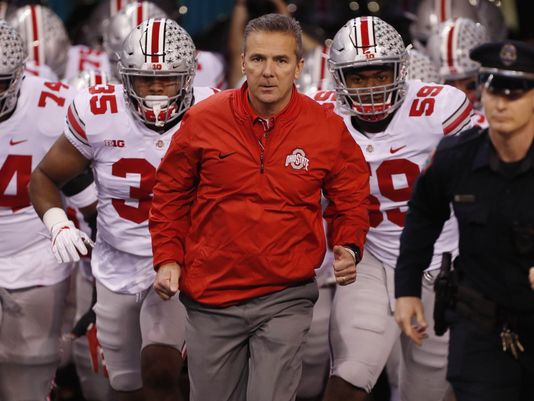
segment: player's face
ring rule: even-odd
[[[506,136],[511,136],[518,132],[522,131],[530,125],[530,130],[534,129],[534,89],[521,93],[517,93],[507,96],[501,92],[495,92],[485,87],[482,92],[482,103],[492,132]]]
[[[303,59],[298,60],[296,54],[296,40],[291,34],[280,32],[269,32],[257,31],[250,34],[247,38],[245,45],[245,50],[242,56],[242,71],[246,76],[249,89],[249,98],[255,111],[265,117],[269,117],[279,112],[288,104],[291,97],[293,83],[299,76],[303,66]]]
[[[177,95],[181,87],[180,78],[175,76],[162,76],[158,77],[154,76],[136,76],[132,78],[133,89],[139,97],[145,97],[151,95],[156,95],[172,97]]]
[[[394,73],[392,68],[386,67],[378,67],[374,68],[368,68],[350,69],[344,73],[345,81],[348,89],[358,89],[382,87],[393,83],[394,79]],[[374,102],[385,102],[384,95],[385,94],[377,93],[372,96]],[[371,95],[367,96],[362,96],[362,103],[371,103]]]
[[[474,76],[458,80],[451,80],[444,82],[447,84],[455,87],[460,90],[464,92],[473,105],[478,102],[477,85],[477,78]]]

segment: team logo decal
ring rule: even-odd
[[[510,66],[516,62],[517,58],[517,52],[516,48],[513,44],[507,43],[501,48],[500,52],[500,56],[502,63],[506,66]]]
[[[295,148],[291,154],[286,157],[285,167],[290,165],[294,170],[299,170],[303,168],[308,171],[309,164],[309,160],[306,156],[304,150],[300,148]]]

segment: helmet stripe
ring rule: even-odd
[[[159,51],[159,40],[160,26],[160,22],[158,21],[154,21],[151,32],[152,33],[151,44],[152,48],[151,51],[152,56],[151,61],[154,62],[159,62],[159,56],[158,58],[157,54]]]
[[[164,57],[164,46],[165,24],[165,19],[150,19],[148,23],[147,36],[147,40],[149,47],[147,50],[147,55],[151,56],[150,61],[155,63],[164,62],[161,58],[162,54]]]
[[[372,17],[360,17],[360,24],[355,26],[356,30],[356,49],[358,53],[359,48],[363,48],[363,53],[376,52],[376,44],[374,34],[374,21]]]
[[[145,16],[147,14],[146,11],[146,3],[144,2],[141,2],[137,3],[135,15],[136,17],[136,26],[140,24],[146,19]]]
[[[122,0],[111,0],[110,3],[110,16],[114,16],[116,14],[122,9],[124,5]]]
[[[449,19],[451,18],[451,1],[449,0],[436,0],[435,7],[436,13],[438,18],[438,22],[444,22]]]
[[[30,31],[28,37],[31,38],[32,55],[36,65],[39,65],[45,61],[44,52],[44,48],[40,45],[41,37],[43,37],[42,32],[42,26],[41,22],[42,20],[41,9],[35,5],[30,6],[31,19],[31,23],[28,27]]]
[[[447,34],[447,44],[446,59],[447,65],[452,69],[456,68],[455,67],[454,63],[455,45],[455,24],[452,24],[449,29],[449,30]]]

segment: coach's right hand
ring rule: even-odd
[[[175,262],[167,263],[160,266],[157,272],[154,284],[154,288],[157,294],[164,300],[168,300],[178,292],[179,284],[179,280],[181,272],[181,268],[179,264]]]

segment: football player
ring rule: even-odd
[[[155,273],[152,267],[151,239],[148,230],[148,218],[156,169],[181,121],[183,115],[191,105],[214,93],[211,88],[192,88],[196,68],[194,44],[185,30],[170,19],[150,19],[137,26],[125,40],[119,59],[119,70],[123,85],[98,85],[80,93],[69,107],[64,135],[56,142],[32,178],[31,195],[37,210],[48,227],[65,224],[68,220],[57,198],[58,186],[91,164],[95,174],[98,196],[97,238],[92,257],[92,270],[97,282],[96,322],[98,339],[102,347],[112,387],[119,392],[121,400],[143,400],[143,390],[147,399],[179,399],[177,384],[182,362],[181,352],[184,340],[184,310],[177,298],[163,302],[152,289]],[[68,260],[78,254],[74,238],[63,257]]]
[[[471,125],[472,106],[464,93],[450,86],[406,80],[407,68],[407,54],[401,36],[393,27],[376,17],[360,17],[349,21],[337,32],[330,49],[329,64],[336,83],[335,91],[316,93],[315,99],[335,109],[343,118],[354,139],[361,147],[371,170],[370,186],[371,190],[370,230],[367,237],[364,256],[358,267],[358,278],[355,285],[337,288],[333,304],[330,325],[330,339],[332,355],[331,375],[326,392],[326,400],[364,400],[375,384],[396,341],[402,334],[394,319],[393,276],[407,205],[414,182],[434,148],[445,135],[453,135]],[[430,335],[420,349],[401,337],[403,352],[400,371],[400,391],[402,400],[438,401],[444,398],[449,388],[445,379],[447,360],[447,338]],[[441,253],[445,251],[456,252],[457,238],[454,229],[455,220],[450,220],[444,228],[440,242],[436,246],[434,259],[423,283],[423,299],[428,305],[427,311],[432,311],[433,298],[432,279],[440,265]]]
[[[62,21],[48,6],[33,4],[8,10],[8,22],[18,30],[25,42],[29,52],[29,61],[26,67],[27,73],[43,77],[47,79],[68,81],[75,78],[81,71],[98,70],[108,74],[110,70],[110,65],[106,53],[98,49],[94,49],[84,45],[77,45],[71,46],[70,40]]]
[[[59,359],[58,345],[69,279],[73,265],[69,263],[58,263],[50,247],[49,235],[31,204],[27,188],[31,173],[57,138],[74,92],[68,85],[58,82],[49,82],[34,76],[23,76],[27,52],[23,40],[16,30],[4,21],[0,21],[0,132],[0,256],[0,397],[1,401],[30,400],[43,400],[48,396]],[[53,240],[58,240],[56,230],[52,232]],[[80,240],[89,240],[83,234]]]

